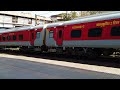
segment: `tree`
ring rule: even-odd
[[[70,16],[71,14],[71,19],[77,18],[78,17],[77,12],[73,11],[71,11]]]
[[[110,11],[79,11],[79,16],[82,17],[91,15],[98,14],[108,12]]]
[[[87,16],[91,14],[87,11],[80,11],[79,14],[80,17]]]
[[[58,14],[62,17],[63,21],[66,21],[74,19],[80,17],[87,16],[95,14],[101,14],[99,13],[109,12],[107,11],[78,11],[80,12],[76,11],[72,11],[68,13],[66,10],[66,13]],[[78,12],[79,14],[80,15],[77,14]]]
[[[62,17],[63,21],[65,21],[71,20],[70,14],[66,12],[67,13],[58,14]]]
[[[66,21],[71,20],[78,17],[77,12],[76,11],[72,11],[68,13],[66,10],[66,13],[59,14],[63,19],[63,21]]]
[[[90,14],[91,15],[99,13],[103,13],[100,11],[88,11]]]
[[[108,12],[110,11],[87,11],[91,14],[90,15],[103,13]]]

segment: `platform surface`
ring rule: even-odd
[[[54,63],[55,64],[51,63],[54,62],[52,59],[50,64],[50,61],[49,63],[47,62],[48,63],[39,62],[32,59],[34,59],[33,57],[30,61],[29,59],[32,57],[28,57],[28,60],[22,60],[26,58],[25,57],[22,59],[16,57],[18,56],[13,57],[12,55],[2,55],[4,54],[0,55],[0,79],[120,79],[120,75],[119,74],[109,73],[101,72],[98,70],[99,71],[95,71],[92,69],[96,69],[91,66],[90,68],[89,66],[89,70],[81,67],[82,68],[78,67],[80,68],[71,67],[69,66],[70,64],[68,66],[66,65],[67,66],[58,65]],[[40,57],[38,60],[41,61]],[[115,69],[118,70],[119,72],[119,69]],[[56,60],[55,62],[57,62]],[[91,71],[90,69],[91,67]]]

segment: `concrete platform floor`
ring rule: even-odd
[[[44,60],[40,58],[34,58],[22,56],[9,55],[5,54],[0,54],[0,79],[120,79],[120,74],[119,74],[120,69],[114,68],[105,67],[89,65],[79,64],[72,63],[60,61],[49,60],[45,59]],[[109,73],[112,72],[113,70],[113,73]]]

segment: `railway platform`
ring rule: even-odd
[[[120,79],[120,70],[119,68],[115,68],[100,66],[91,65],[83,64],[73,63],[69,62],[59,61],[52,60],[39,58],[29,57],[24,56],[20,55],[14,55],[4,54],[0,54],[0,79]]]

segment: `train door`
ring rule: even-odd
[[[64,27],[57,27],[57,45],[61,46],[63,41],[63,31]]]
[[[31,30],[30,33],[30,37],[31,45],[34,45],[34,41],[35,37],[34,30]]]

